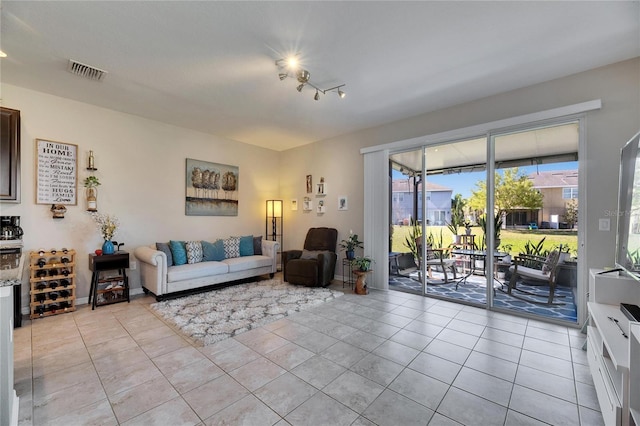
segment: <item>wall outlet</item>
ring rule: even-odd
[[[137,262],[135,261],[130,261],[130,265],[129,269],[132,270],[136,270],[137,268]]]
[[[599,221],[599,231],[610,231],[610,218],[600,218]]]

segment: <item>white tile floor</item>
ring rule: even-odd
[[[355,296],[346,289],[343,297],[208,347],[193,347],[147,307],[155,299],[141,296],[128,303],[100,307],[93,311],[84,305],[74,313],[30,321],[15,331],[15,381],[20,400],[20,425],[28,425],[318,425],[603,425],[582,345],[585,338],[578,330],[398,292],[372,292],[366,296]]]

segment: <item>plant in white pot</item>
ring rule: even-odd
[[[100,184],[99,179],[92,175],[85,178],[84,183],[84,187],[87,188],[86,191],[87,207],[87,211],[92,212],[97,212],[97,188]]]

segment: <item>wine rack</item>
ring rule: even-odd
[[[59,250],[53,249],[49,251],[35,251],[30,253],[30,318],[35,319],[75,311],[76,287],[76,250],[63,249]]]

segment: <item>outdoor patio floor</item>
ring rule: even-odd
[[[561,302],[565,305],[548,305],[532,303],[513,297],[501,291],[495,291],[494,306],[507,309],[575,323],[577,322],[577,313],[573,290],[569,287],[556,287],[554,302]],[[486,305],[486,280],[484,276],[471,275],[456,288],[457,279],[444,284],[441,273],[433,272],[434,279],[428,279],[427,293],[453,300],[458,300],[477,305]],[[389,275],[389,289],[418,294],[423,290],[421,284],[417,277],[417,273],[413,272],[410,276]],[[516,287],[539,295],[548,295],[549,286],[541,285],[532,286],[519,281]],[[535,300],[546,301],[545,297],[536,297],[526,296]],[[508,282],[502,287],[506,290]]]

